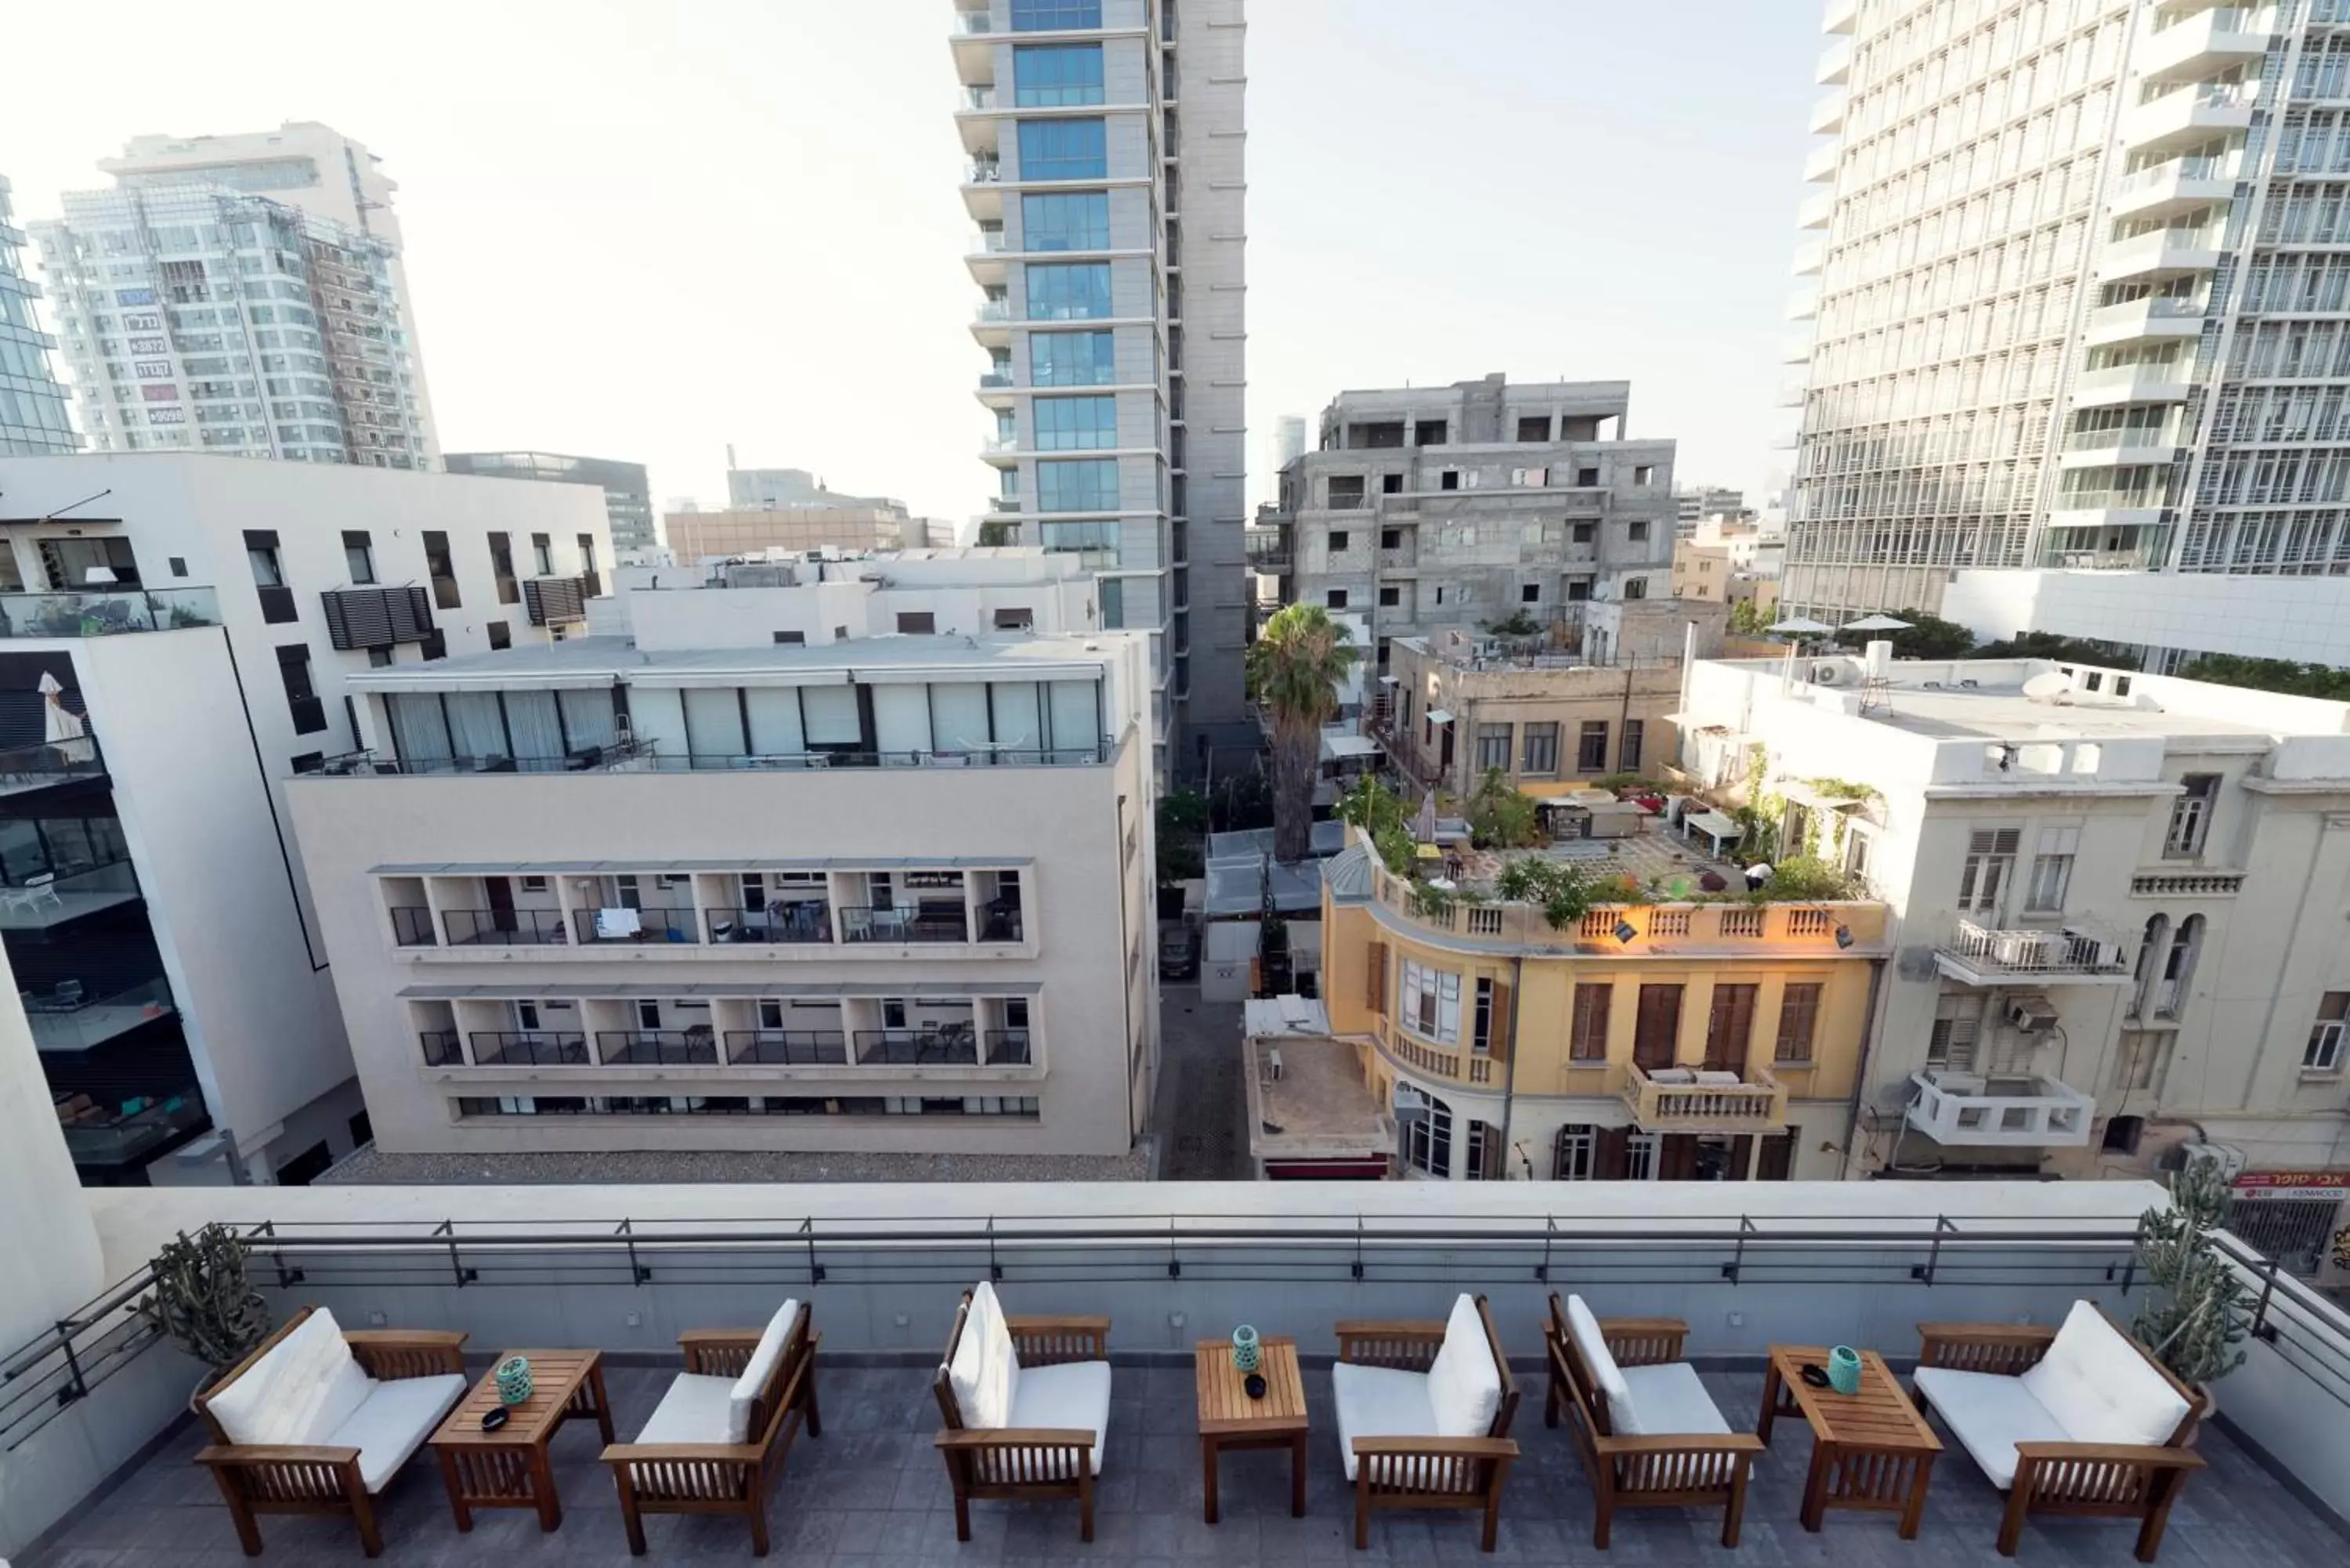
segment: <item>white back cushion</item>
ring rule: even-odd
[[[947,1370],[964,1423],[972,1428],[992,1429],[1008,1427],[1010,1409],[1018,1377],[1017,1361],[1000,1304],[991,1284],[983,1280],[975,1287],[962,1334]]]
[[[1429,1399],[1439,1436],[1465,1438],[1487,1436],[1498,1410],[1502,1391],[1500,1377],[1481,1315],[1471,1294],[1460,1294],[1448,1320],[1446,1335],[1428,1372]]]
[[[331,1313],[317,1308],[266,1354],[208,1402],[208,1407],[234,1445],[299,1446],[318,1443],[338,1428],[363,1404],[375,1386],[352,1355]]]
[[[1570,1294],[1566,1303],[1567,1329],[1576,1351],[1591,1376],[1595,1388],[1608,1407],[1611,1428],[1618,1435],[1629,1435],[1637,1428],[1627,1428],[1627,1419],[1638,1420],[1632,1414],[1632,1402],[1625,1377],[1607,1346],[1597,1321],[1579,1296]]]
[[[787,1299],[767,1325],[743,1372],[731,1389],[727,1442],[740,1445],[752,1440],[751,1424],[754,1406],[764,1385],[781,1357],[787,1338],[801,1311],[796,1299]]]
[[[2043,1359],[2020,1377],[2023,1388],[2076,1440],[2089,1443],[2155,1446],[2167,1444],[2189,1407],[2128,1340],[2089,1303],[2076,1302]]]

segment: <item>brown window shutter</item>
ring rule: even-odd
[[[1628,1140],[1631,1129],[1627,1127],[1599,1129],[1596,1138],[1594,1174],[1596,1179],[1618,1180],[1626,1179],[1628,1173]]]
[[[1704,1064],[1709,1070],[1743,1073],[1747,1064],[1758,987],[1752,984],[1717,984],[1713,989]]]
[[[1643,984],[1640,989],[1636,1029],[1635,1063],[1645,1069],[1669,1068],[1674,1063],[1680,1016],[1683,988],[1678,984]]]
[[[1498,1059],[1507,1059],[1513,1044],[1512,1036],[1513,1021],[1511,1013],[1512,992],[1508,984],[1496,981],[1492,988],[1489,1039],[1491,1043],[1488,1054]]]
[[[1698,1141],[1695,1135],[1668,1134],[1660,1139],[1658,1173],[1660,1179],[1677,1181],[1695,1179]]]
[[[1366,969],[1367,992],[1366,1005],[1373,1014],[1385,1015],[1386,1010],[1388,946],[1382,942],[1372,942],[1367,949]]]
[[[1606,982],[1578,982],[1575,989],[1573,1009],[1573,1031],[1570,1043],[1570,1060],[1581,1062],[1605,1062],[1607,1058],[1613,985]]]
[[[1794,1138],[1793,1133],[1767,1136],[1762,1141],[1756,1168],[1756,1179],[1765,1180],[1790,1180]]]

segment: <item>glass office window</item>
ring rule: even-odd
[[[1021,248],[1031,253],[1107,249],[1110,244],[1107,194],[1105,191],[1065,193],[1023,194]]]
[[[1105,263],[1028,264],[1024,268],[1027,318],[1034,320],[1103,319],[1112,316],[1110,264]]]
[[[1120,525],[1113,522],[1076,523],[1045,523],[1040,524],[1040,537],[1045,552],[1079,555],[1083,566],[1098,568],[1117,566]]]
[[[1102,48],[1098,44],[1015,47],[1014,54],[1015,104],[1020,107],[1064,107],[1101,104],[1104,100]]]
[[[1116,511],[1118,501],[1118,464],[1116,459],[1093,459],[1089,460],[1041,462],[1037,462],[1037,510],[1044,512]]]
[[[1111,385],[1116,381],[1114,333],[1104,331],[1036,333],[1029,338],[1031,354],[1030,384],[1038,388]]]
[[[1119,629],[1125,628],[1124,579],[1110,578],[1098,580],[1101,623],[1105,629]],[[1057,524],[1045,526],[1063,526]]]
[[[1117,445],[1115,399],[1107,396],[1040,398],[1034,400],[1035,446],[1045,451],[1112,448]]]
[[[1096,29],[1102,27],[1101,0],[1011,0],[1010,14],[1012,29],[1016,32],[1028,31]]]
[[[1016,123],[1020,179],[1026,181],[1106,179],[1106,121],[1097,118],[1068,119],[1023,120]]]

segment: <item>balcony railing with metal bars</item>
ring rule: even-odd
[[[405,947],[438,946],[439,939],[434,927],[432,909],[424,906],[391,906],[389,912],[396,945]]]
[[[648,1029],[598,1032],[598,1057],[603,1064],[617,1065],[718,1065],[720,1059],[715,1035],[707,1028],[681,1030]]]
[[[571,940],[563,911],[556,909],[454,909],[442,910],[442,921],[450,946],[513,946],[565,945]]]
[[[1998,929],[1961,918],[1952,936],[1941,944],[1941,951],[1975,971],[2006,976],[2042,977],[2077,976],[2105,978],[2126,976],[2128,970],[2119,943],[2098,936],[2071,929]]]
[[[834,941],[833,924],[828,898],[817,898],[777,901],[761,909],[731,908],[704,909],[711,943],[823,944]]]
[[[847,1033],[839,1030],[759,1029],[745,1031],[727,1031],[724,1036],[729,1061],[736,1064],[781,1065],[845,1065],[848,1061]]]
[[[855,1031],[854,1035],[858,1063],[869,1065],[978,1065],[978,1037],[970,1025],[947,1025],[935,1028],[905,1028]]]
[[[840,910],[843,941],[850,943],[967,943],[970,940],[970,929],[963,910],[959,905],[951,909],[895,907],[843,906]]]
[[[700,926],[692,908],[616,908],[575,909],[572,917],[578,942],[586,944],[699,943]]]
[[[988,1031],[985,1035],[986,1061],[988,1065],[1026,1065],[1032,1064],[1032,1043],[1030,1032],[1024,1029]]]
[[[458,1032],[452,1030],[430,1030],[419,1032],[423,1061],[427,1066],[461,1066],[465,1064]]]
[[[585,1065],[589,1064],[587,1038],[583,1032],[552,1031],[482,1031],[470,1033],[468,1040],[474,1066],[501,1065]]]

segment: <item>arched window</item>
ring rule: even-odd
[[[2183,920],[2168,955],[2155,1008],[2158,1016],[2177,1018],[2189,996],[2205,926],[2204,917],[2198,913]]]
[[[2135,968],[2135,981],[2127,1010],[2132,1016],[2145,1016],[2152,1001],[2155,979],[2162,972],[2163,952],[2170,930],[2168,915],[2157,914],[2147,919]]]

